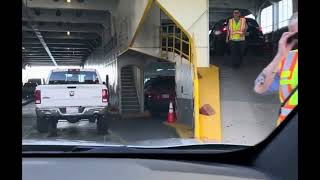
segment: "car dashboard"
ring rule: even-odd
[[[270,179],[267,175],[257,170],[251,168],[240,166],[213,163],[201,164],[193,162],[187,162],[168,160],[129,159],[124,158],[23,158],[22,165],[22,176],[24,180],[51,180],[55,179],[82,180],[98,180],[102,179],[133,180],[151,179],[155,180],[172,179],[194,180],[195,179],[200,180],[219,179],[223,180],[266,179]]]

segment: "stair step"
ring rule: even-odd
[[[133,85],[131,85],[127,83],[126,84],[122,84],[122,87],[126,87],[123,89],[132,89],[136,90],[135,86]]]
[[[136,93],[136,90],[134,86],[122,86],[121,92],[126,91],[124,92],[129,91],[135,91]]]
[[[121,74],[131,74],[132,76],[133,72],[131,71],[122,71]]]
[[[124,94],[129,94],[136,93],[136,91],[134,90],[129,91],[131,90],[121,90],[121,93]]]
[[[121,104],[123,110],[124,109],[139,109],[140,106],[138,105],[131,105]]]
[[[136,94],[137,93],[121,93],[122,95],[122,97],[137,97]]]
[[[134,88],[122,88],[121,92],[136,92],[136,89]]]
[[[130,105],[139,106],[139,103],[136,101],[122,101],[122,103],[120,104],[125,105]]]
[[[141,108],[138,106],[126,106],[122,105],[122,109],[125,110],[135,110]]]
[[[123,99],[122,97],[122,102],[128,102],[129,103],[133,102],[137,102],[139,101],[135,98],[136,99]]]
[[[135,87],[134,83],[132,82],[122,82],[120,83],[124,86],[130,86]]]
[[[133,85],[134,87],[134,83],[133,80],[129,80],[131,81],[128,80],[126,81],[121,81],[122,84],[129,85]]]
[[[122,99],[131,99],[131,100],[138,97],[135,96],[133,97],[122,97]]]
[[[139,107],[139,104],[122,104],[122,107]]]
[[[138,98],[135,96],[122,96],[122,101],[130,100],[133,101],[131,100],[136,100],[137,102]]]
[[[121,82],[133,82],[131,83],[135,82],[133,80],[133,78],[127,78],[121,77]]]
[[[132,78],[133,76],[133,74],[121,74],[121,77],[128,77]]]
[[[121,111],[125,113],[128,112],[139,112],[139,109],[135,109],[131,110],[124,109]]]
[[[122,81],[133,81],[133,78],[131,77],[123,77],[122,75],[121,80]]]

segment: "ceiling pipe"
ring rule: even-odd
[[[30,20],[33,18],[31,18],[28,7],[27,6],[27,0],[25,0],[24,2],[23,0],[22,6],[25,11],[24,12],[24,16],[28,18],[30,21],[27,22],[27,25],[30,26],[30,27],[34,32],[41,43],[43,47],[46,51],[48,55],[54,64],[55,66],[59,66],[58,65],[51,53],[49,48],[45,42],[44,39],[41,34],[37,26],[37,25],[34,24],[33,21]]]

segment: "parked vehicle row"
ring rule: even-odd
[[[155,115],[161,112],[168,112],[169,105],[170,101],[174,104],[176,96],[175,89],[175,77],[173,76],[162,76],[154,78],[153,78],[146,82],[145,85],[144,95],[145,103],[146,108],[154,115]]]

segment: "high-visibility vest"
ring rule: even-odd
[[[280,71],[279,70],[280,75],[280,79],[279,94],[280,102],[283,103],[293,90],[298,84],[298,50],[293,50],[288,53],[287,57],[281,60],[279,65]],[[298,90],[296,90],[282,107],[281,107],[279,116],[277,121],[277,125],[279,125],[287,116],[294,108],[298,103]]]
[[[230,36],[230,40],[237,40],[237,41],[241,40],[245,40],[245,31],[242,35],[238,34],[232,34],[233,31],[242,31],[243,33],[245,26],[246,28],[246,22],[245,18],[240,18],[238,22],[238,23],[233,19],[235,18],[231,18],[230,20],[229,18],[229,28]]]

